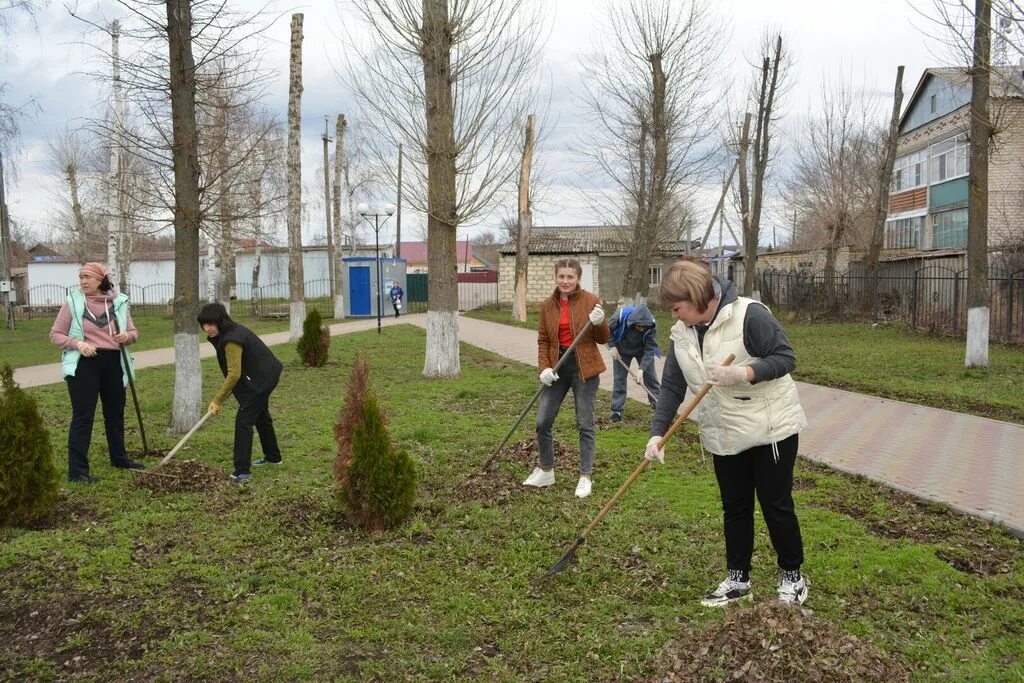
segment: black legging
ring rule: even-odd
[[[777,442],[778,462],[774,460],[772,445],[757,446],[735,455],[714,456],[714,466],[722,500],[728,569],[749,571],[754,547],[754,498],[756,493],[772,542],[778,557],[778,566],[785,571],[799,569],[803,562],[803,545],[798,521],[792,496],[793,470],[798,447],[798,434]]]
[[[281,454],[269,408],[269,398],[277,382],[266,391],[259,394],[234,394],[239,401],[239,408],[236,415],[233,457],[234,463],[234,474],[250,474],[254,427],[259,435],[262,451],[267,460],[281,460]]]
[[[90,469],[88,456],[95,415],[97,399],[101,400],[106,438],[111,465],[124,466],[128,460],[124,439],[124,412],[126,396],[119,350],[98,350],[95,357],[80,357],[74,376],[67,377],[66,381],[73,411],[68,436],[68,475],[71,479],[89,475]]]

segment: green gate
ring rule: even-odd
[[[419,312],[426,311],[428,299],[428,289],[427,274],[407,274],[406,279],[407,289],[406,296],[410,312]]]

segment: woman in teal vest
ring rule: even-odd
[[[62,349],[62,373],[68,388],[73,412],[68,435],[69,468],[68,480],[72,482],[93,483],[97,479],[90,474],[88,453],[98,398],[102,403],[106,438],[111,465],[118,468],[142,469],[144,465],[129,459],[124,443],[124,411],[129,373],[135,377],[130,355],[121,353],[120,347],[137,341],[139,334],[130,317],[127,295],[115,293],[107,270],[101,263],[91,262],[81,266],[79,277],[80,288],[70,290],[49,333],[50,341]]]
[[[809,591],[801,572],[803,545],[792,496],[793,470],[798,447],[798,434],[807,424],[791,374],[796,364],[794,353],[782,328],[765,305],[737,294],[733,283],[711,275],[705,267],[689,261],[675,264],[660,285],[660,299],[678,321],[671,329],[671,350],[667,355],[646,458],[663,462],[665,452],[656,446],[672,421],[687,389],[695,396],[706,382],[714,386],[698,406],[697,419],[702,446],[711,452],[722,501],[728,577],[702,599],[703,606],[718,607],[751,597],[750,571],[754,544],[754,501],[756,495],[776,553],[781,579],[777,587],[778,600],[787,604],[803,604]],[[731,365],[721,365],[731,353],[736,358]]]

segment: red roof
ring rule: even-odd
[[[410,263],[427,263],[428,259],[427,242],[408,242],[402,241],[400,249],[400,257]],[[475,257],[472,245],[469,240],[458,240],[456,243],[456,249],[457,259],[460,261],[471,259]]]

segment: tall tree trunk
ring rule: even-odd
[[[251,314],[255,316],[259,315],[259,303],[258,290],[261,265],[261,251],[262,229],[263,211],[257,211],[255,216],[254,231],[254,256],[251,277],[250,300],[251,298]],[[262,205],[262,190],[259,180],[255,185],[253,192],[253,205],[258,207]]]
[[[878,171],[875,214],[867,263],[870,275],[874,275],[877,269],[880,252],[884,243],[885,225],[888,212],[889,196],[899,133],[899,117],[902,106],[903,93],[902,86],[904,66],[900,65],[897,70],[893,105],[888,132],[885,143],[884,156]]]
[[[514,286],[513,319],[522,322],[527,321],[527,298],[529,251],[529,240],[532,227],[532,208],[530,198],[530,180],[534,143],[534,135],[535,115],[530,114],[527,119],[524,147],[522,156],[518,190],[518,212],[517,245],[514,278]]]
[[[344,318],[343,264],[344,244],[344,230],[342,212],[342,207],[344,171],[344,137],[347,125],[345,117],[342,113],[337,118],[336,123],[334,172],[333,185],[333,219],[334,241],[336,251],[334,276],[337,284],[337,291],[334,301],[334,318],[339,319]]]
[[[70,190],[72,214],[76,233],[82,241],[87,240],[87,230],[83,212],[79,196],[79,185],[77,175],[77,170],[72,163],[65,167],[65,171]]]
[[[753,294],[754,286],[753,280],[757,277],[756,270],[756,262],[758,237],[752,226],[752,219],[750,203],[750,191],[748,179],[748,162],[750,143],[750,131],[751,113],[746,111],[741,131],[738,154],[739,182],[739,188],[741,215],[741,231],[743,236],[744,250],[744,276],[743,295],[750,298]]]
[[[620,296],[620,303],[632,302],[633,297],[637,290],[637,267],[640,257],[640,242],[642,238],[644,221],[648,212],[648,202],[647,143],[648,129],[647,116],[645,112],[641,112],[638,145],[636,196],[636,211],[633,222],[632,232],[626,259],[626,264]]]
[[[750,210],[750,234],[744,229],[744,239],[748,242],[753,241],[754,259],[750,262],[745,262],[744,266],[756,274],[754,278],[746,278],[753,288],[748,296],[760,299],[760,295],[756,288],[757,284],[756,271],[756,250],[760,235],[760,222],[762,211],[765,181],[770,154],[771,130],[771,123],[777,96],[782,49],[782,38],[780,34],[777,38],[773,57],[764,59],[754,144],[754,165],[753,189]],[[746,284],[744,290],[746,296]]]
[[[218,298],[229,311],[235,288],[235,264],[233,218],[234,210],[232,198],[232,190],[229,139],[229,126],[228,122],[229,110],[227,103],[222,100],[218,102],[219,114],[219,147],[217,156],[219,171],[219,199],[221,219],[221,233],[219,254],[220,276]]]
[[[449,21],[447,0],[422,0],[423,21],[421,58],[423,62],[426,123],[428,270],[428,286],[429,294],[426,349],[423,375],[428,378],[456,379],[460,377],[457,308],[458,304],[456,248],[456,233],[458,222],[456,212],[456,164],[457,152],[454,139],[454,100],[452,90],[451,50],[453,28]]]
[[[968,318],[965,367],[989,367],[990,294],[988,284],[988,234],[987,227],[988,205],[988,167],[990,138],[993,132],[989,114],[991,31],[991,0],[975,0],[975,15],[970,134],[970,151],[967,258],[968,262],[967,295]]]
[[[336,276],[336,249],[340,249],[340,245],[336,245],[332,225],[331,184],[331,169],[329,163],[329,149],[328,122],[325,116],[325,129],[322,137],[323,145],[324,206],[328,264],[329,300],[333,303],[337,298],[340,284]]]
[[[199,307],[199,241],[200,219],[198,142],[195,107],[196,82],[191,40],[192,21],[190,0],[166,0],[173,141],[173,163],[175,183],[174,225],[175,229],[175,288],[174,313],[175,377],[171,432],[185,433],[198,421],[201,409],[202,383],[196,319]]]
[[[290,340],[295,343],[301,336],[305,317],[304,278],[301,226],[301,119],[302,67],[303,13],[292,14],[291,21],[290,82],[289,87],[287,160],[288,192],[287,225],[289,248],[289,298]]]

